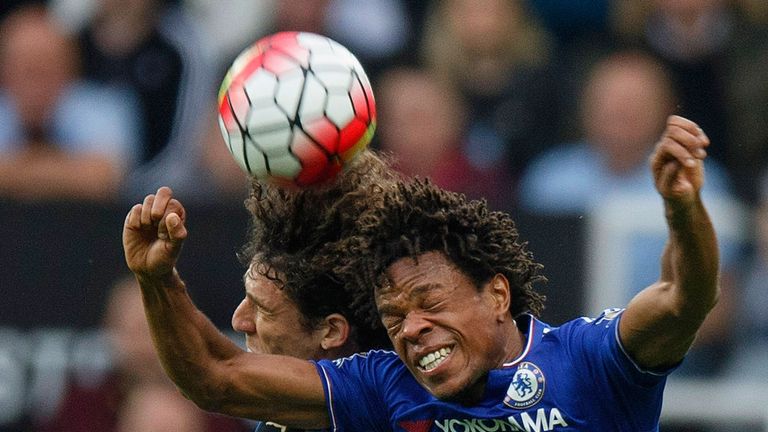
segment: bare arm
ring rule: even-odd
[[[695,123],[677,116],[668,118],[667,127],[651,158],[651,164],[657,189],[664,200],[669,236],[661,261],[661,275],[658,281],[638,294],[629,304],[620,323],[620,338],[631,357],[641,366],[648,368],[662,368],[674,365],[682,359],[694,340],[700,326],[717,301],[719,293],[719,258],[715,231],[700,197],[700,190],[703,183],[703,161],[709,141]]]
[[[194,306],[175,267],[182,244],[187,235],[184,207],[172,197],[170,189],[163,187],[132,208],[126,217],[123,238],[126,260],[141,286],[145,309],[155,345],[166,372],[186,396],[203,408],[235,416],[274,421],[294,427],[311,428],[323,428],[329,425],[322,385],[313,363],[290,357],[246,353],[225,336]]]

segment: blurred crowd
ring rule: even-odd
[[[699,377],[736,376],[768,380],[768,75],[768,2],[761,0],[237,0],[4,0],[0,6],[0,198],[27,202],[73,200],[127,205],[168,184],[184,202],[208,204],[243,201],[247,193],[247,180],[224,147],[216,119],[216,91],[232,59],[258,37],[284,29],[322,33],[342,43],[358,56],[372,79],[379,114],[378,127],[372,146],[390,153],[402,173],[431,178],[440,186],[487,200],[493,208],[519,214],[585,217],[593,237],[620,245],[621,270],[599,253],[604,244],[592,242],[590,284],[597,297],[624,302],[658,276],[658,261],[665,237],[663,216],[646,161],[670,114],[680,114],[698,122],[711,139],[704,193],[721,237],[723,295],[679,373]],[[131,411],[161,410],[156,400],[165,400],[176,413],[189,407],[162,396],[167,389],[162,379],[149,379],[140,387],[113,382],[109,394],[119,391],[125,409],[106,426],[67,430],[154,430],[132,424]],[[156,430],[197,430],[203,423],[194,420],[194,425]]]

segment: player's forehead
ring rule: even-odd
[[[398,260],[387,268],[385,281],[376,291],[376,297],[377,303],[389,303],[399,301],[407,301],[422,298],[446,290],[454,289],[468,279],[442,252],[428,252],[415,257],[405,257]]]
[[[429,283],[432,282],[436,283],[451,279],[462,274],[461,270],[442,252],[436,251],[429,251],[414,257],[404,257],[397,260],[390,265],[386,271],[386,277],[394,287],[403,287],[417,284],[425,282]]]
[[[246,294],[256,297],[270,296],[276,294],[282,294],[279,286],[279,282],[276,280],[274,272],[270,272],[268,268],[258,263],[252,263],[244,274],[243,279]]]

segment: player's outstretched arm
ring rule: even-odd
[[[154,343],[166,372],[186,396],[205,409],[240,417],[276,421],[290,426],[308,428],[325,428],[329,423],[321,381],[313,365],[307,361],[288,357],[246,353],[225,336],[194,306],[175,267],[183,242],[187,236],[184,208],[167,187],[163,187],[130,210],[126,218],[123,233],[124,252],[128,266],[140,283],[144,304]]]
[[[627,351],[638,364],[647,368],[664,368],[678,363],[689,349],[702,322],[716,303],[719,293],[719,262],[717,242],[714,229],[700,196],[700,192],[704,179],[703,163],[709,141],[706,135],[693,121],[677,116],[670,116],[667,122],[667,126],[651,157],[651,167],[657,189],[664,201],[669,237],[661,261],[661,277],[658,281],[637,295],[629,304],[620,323],[620,337]]]

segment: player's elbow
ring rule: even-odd
[[[213,412],[220,412],[222,404],[221,402],[221,398],[217,397],[217,392],[213,389],[207,389],[204,387],[199,387],[192,390],[181,390],[182,394],[199,408],[206,411]]]
[[[200,408],[206,411],[241,417],[244,409],[257,400],[253,394],[248,392],[242,381],[236,374],[226,369],[230,364],[224,363],[218,371],[213,367],[186,396]]]
[[[209,382],[205,384],[198,386],[192,391],[184,393],[186,397],[201,409],[210,412],[231,415],[231,407],[234,397],[231,387],[226,385],[226,383],[217,383]]]
[[[226,387],[224,381],[220,379],[213,368],[201,369],[194,373],[176,374],[170,373],[169,375],[180,391],[186,398],[205,411],[216,412],[220,412],[225,401]]]

